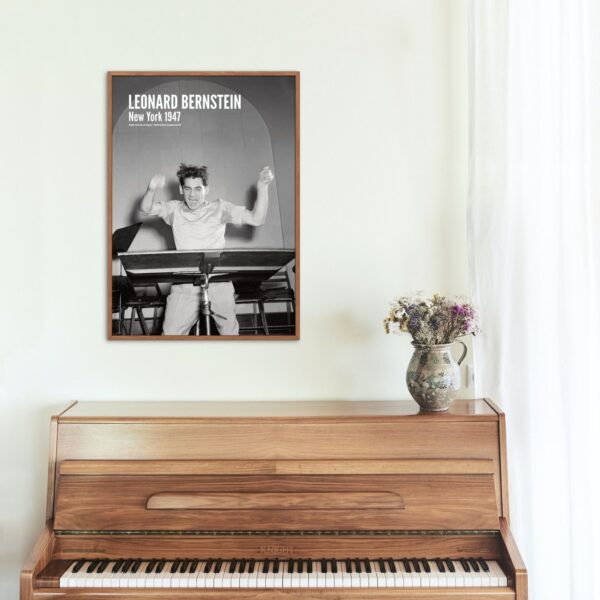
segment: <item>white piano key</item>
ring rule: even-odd
[[[273,588],[274,586],[274,561],[270,560],[272,561],[269,561],[269,565],[268,570],[265,576],[265,587],[268,588]]]
[[[73,569],[77,563],[77,561],[73,561],[68,567],[59,580],[59,587],[70,587],[70,580],[73,576]]]
[[[282,572],[282,588],[292,588],[292,575],[289,570],[288,562],[287,560],[281,564]]]
[[[215,570],[217,562],[213,561],[210,569],[205,575],[204,579],[206,588],[215,588],[215,580],[216,574]]]
[[[463,587],[473,587],[474,577],[469,565],[469,570],[465,569],[460,561],[458,561],[459,568],[457,566],[457,572],[460,568],[462,570],[463,582]]]
[[[346,587],[350,587],[350,575],[344,571],[344,561],[336,560],[335,563],[337,567],[337,573],[333,573],[333,587],[336,588]]]
[[[258,567],[258,562],[255,562],[254,568],[253,572],[249,572],[248,575],[248,587],[251,588],[255,588],[257,587]],[[249,567],[247,567],[248,571]]]
[[[149,560],[145,568],[144,566],[145,586],[147,588],[154,588],[155,586],[155,581],[156,575],[155,571],[156,567],[156,560],[155,562],[151,573],[146,573],[145,571],[150,561]]]
[[[231,587],[234,588],[239,589],[240,585],[240,571],[239,573],[240,565],[240,561],[238,560],[237,559],[234,573],[231,574]]]
[[[154,581],[155,585],[154,587],[163,588],[170,588],[172,575],[170,571],[174,561],[166,561],[164,565],[163,569],[161,573],[157,574]]]
[[[224,588],[231,588],[232,575],[229,571],[231,565],[231,561],[225,561],[222,563],[220,576],[218,581],[219,587]],[[215,582],[215,587],[217,587],[217,579]]]
[[[137,573],[138,577],[137,578],[137,588],[144,588],[148,587],[148,580],[151,574],[145,573],[149,563],[149,560],[143,560],[141,563]]]
[[[191,559],[186,566],[185,572],[179,574],[180,578],[180,588],[185,588],[196,587],[195,582],[196,584],[197,570],[197,565],[193,572],[189,572],[192,565]]]
[[[223,581],[226,575],[224,571],[224,562],[220,560],[220,565],[216,564],[214,569],[213,584],[213,588],[223,588]],[[219,567],[218,569],[217,571],[217,567]]]
[[[133,565],[130,567],[128,575],[128,582],[127,587],[133,588],[142,587],[144,584],[144,573],[140,571],[142,571],[142,562],[135,573],[132,571]]]
[[[416,571],[420,581],[420,586],[426,588],[430,587],[430,579],[423,566],[422,561],[418,560],[417,563],[419,566],[420,571]],[[416,568],[413,563],[413,568]]]
[[[508,584],[506,576],[497,562],[498,561],[486,561],[490,568],[490,570],[493,575],[495,582],[494,587],[506,587]]]
[[[450,584],[449,587],[465,587],[465,573],[461,566],[460,561],[456,560],[451,560],[454,567],[453,578],[454,585]]]
[[[432,570],[433,577],[432,578],[432,582],[436,582],[430,587],[448,587],[447,582],[447,568],[445,564],[443,573],[439,568],[436,561],[430,561],[430,565]]]
[[[329,561],[327,571],[325,575],[325,587],[328,588],[342,587],[343,578],[342,563],[336,560],[335,563],[336,572],[333,571],[333,563]]]
[[[278,570],[277,574],[274,569],[273,576],[273,587],[276,588],[282,588],[283,586],[283,569],[284,563],[283,561],[279,561]]]
[[[307,588],[308,586],[308,568],[306,562],[306,560],[302,560],[302,571],[303,572],[298,575],[299,583],[299,587],[302,588]]]
[[[318,570],[320,567],[320,563],[316,562],[317,561],[312,561],[312,573],[308,573],[308,588],[317,588]]]
[[[201,560],[198,564],[195,581],[195,588],[206,588],[206,583],[207,573],[204,572],[207,566],[208,562],[207,560]]]
[[[176,571],[175,572],[171,574],[171,588],[178,588],[182,587],[182,575],[179,571],[181,564],[182,561],[180,561]]]
[[[397,571],[391,575],[393,575],[393,587],[405,587],[405,584],[402,571],[400,565],[400,561],[394,560],[393,559],[393,563]]]
[[[387,561],[384,561],[384,562],[386,569],[384,577],[385,577],[385,587],[391,587],[389,588],[395,587],[395,583],[396,579],[395,575],[392,571],[391,567]]]
[[[364,564],[361,560],[359,564],[360,568],[359,570],[357,567],[357,571],[361,571],[358,573],[359,577],[359,583],[357,587],[359,587],[364,588],[369,587],[369,578],[364,566]]]
[[[435,562],[425,559],[424,561],[421,561],[421,564],[425,563],[429,568],[430,571],[424,570],[424,577],[428,582],[430,587],[439,587],[438,580],[438,573],[437,568],[434,569]]]
[[[247,561],[244,565],[243,572],[240,573],[239,580],[239,587],[242,588],[248,588],[249,586],[249,582],[248,563]]]
[[[378,588],[378,583],[377,576],[373,567],[373,561],[365,560],[362,564],[364,570],[366,565],[368,565],[368,570],[366,574],[367,576],[367,587],[374,588]]]
[[[479,566],[479,572],[475,570],[473,566],[469,560],[469,565],[471,569],[472,587],[481,587],[482,585],[481,569]]]
[[[327,573],[322,568],[321,561],[319,560],[315,562],[315,567],[314,567],[316,574],[316,587],[321,588],[326,587],[326,577]]]
[[[379,588],[387,588],[387,581],[385,573],[381,568],[378,561],[372,561],[372,570],[375,575],[376,579],[376,586]]]
[[[413,569],[409,570],[404,567],[404,562],[401,560],[396,560],[396,568],[401,575],[404,583],[404,587],[421,587],[421,583]]]
[[[255,571],[257,572],[256,579],[256,588],[266,588],[266,575],[263,571],[264,561],[257,561],[255,567]]]
[[[86,587],[86,582],[88,575],[87,570],[91,563],[91,561],[86,561],[79,571],[74,574],[72,581],[72,587]]]
[[[113,566],[115,565],[116,561],[112,560],[108,562],[108,563],[103,573],[99,575],[98,587],[106,588],[107,587],[115,587],[111,585],[113,577],[112,570]]]

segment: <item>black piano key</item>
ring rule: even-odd
[[[166,564],[166,560],[164,559],[160,559],[157,563],[155,572],[158,574],[162,573]]]
[[[276,558],[273,562],[274,563],[273,567],[273,571],[276,575],[277,574],[279,573],[280,565],[280,560]]]
[[[447,557],[444,561],[446,564],[450,572],[454,573],[455,572],[455,568],[454,564],[452,560],[448,558]]]
[[[422,558],[421,561],[421,562],[426,573],[430,573],[431,572],[431,568],[427,559]]]
[[[96,568],[100,562],[99,559],[95,559],[91,561],[86,570],[87,573],[93,573]]]
[[[300,559],[297,561],[298,573],[302,574],[303,572],[304,567],[303,560]]]
[[[247,563],[248,562],[244,559],[241,559],[239,562],[239,573],[242,574],[244,573]]]
[[[397,569],[394,561],[392,558],[388,558],[390,559],[387,559],[387,563],[391,572],[392,573],[397,573]]]
[[[471,572],[471,568],[470,568],[469,564],[466,559],[462,558],[461,557],[460,562],[465,572]]]
[[[195,572],[197,569],[199,561],[196,559],[194,559],[190,561],[189,571],[188,571],[190,574]]]
[[[255,565],[255,559],[250,559],[248,565],[248,573],[254,573]]]
[[[475,560],[477,560],[484,572],[489,572],[490,569],[489,566],[485,560],[486,559],[480,558],[479,558]]]
[[[99,573],[103,573],[106,569],[109,563],[109,560],[105,559],[104,559],[99,564],[97,572]]]
[[[117,573],[121,568],[124,561],[122,560],[124,559],[118,559],[113,566],[111,570],[112,570],[112,573]]]
[[[178,569],[181,562],[181,560],[179,559],[175,559],[177,560],[174,560],[171,566],[170,572],[173,574],[177,572]]]
[[[386,573],[387,571],[387,567],[385,561],[381,558],[380,557],[377,561],[379,566],[379,568],[382,573]]]
[[[262,572],[263,574],[267,574],[269,570],[270,562],[269,560],[264,560],[263,563]]]
[[[346,559],[345,562],[346,572],[348,573],[352,573],[352,568],[351,561],[350,559]]]
[[[414,558],[412,559],[410,559],[414,569],[416,573],[421,573],[421,568],[418,559]]]
[[[121,573],[128,573],[133,563],[133,559],[125,559],[121,567]]]
[[[288,559],[287,563],[288,565],[288,573],[294,573],[294,562],[292,559]]]
[[[480,569],[479,564],[478,564],[476,559],[471,558],[467,560],[475,572],[480,572]]]
[[[183,559],[181,562],[179,569],[179,573],[185,573],[189,565],[189,559]]]
[[[435,561],[439,571],[442,573],[446,573],[446,569],[443,560],[439,559],[441,558],[436,558]]]
[[[320,562],[321,568],[321,572],[324,573],[328,573],[328,561],[325,559],[321,559]]]
[[[153,570],[156,565],[157,562],[156,559],[151,559],[148,563],[146,567],[145,572],[146,574],[150,574]]]
[[[373,572],[372,571],[369,559],[365,559],[363,560],[364,566],[364,571],[369,574]]]
[[[404,568],[407,573],[412,573],[412,570],[410,561],[407,559],[402,559],[403,564]]]
[[[141,565],[141,559],[135,559],[133,563],[131,568],[131,572],[133,573],[137,573],[138,570]]]
[[[335,559],[331,559],[330,561],[331,565],[331,571],[335,574],[339,573],[338,572],[338,569],[337,562]]]
[[[218,559],[215,564],[215,567],[214,572],[216,573],[220,573],[223,565],[223,561],[222,559]]]
[[[73,568],[73,573],[78,573],[87,561],[86,559],[81,559],[77,561],[76,562]]]
[[[231,559],[230,565],[228,571],[231,574],[235,573],[236,568],[238,565],[238,561],[234,559],[232,561]]]
[[[204,567],[204,573],[206,574],[210,572],[213,565],[214,560],[209,558],[206,563]]]
[[[314,573],[313,572],[313,564],[311,559],[307,560],[307,572],[310,574]]]

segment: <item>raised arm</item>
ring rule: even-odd
[[[255,226],[259,226],[265,223],[268,206],[268,186],[274,180],[274,175],[269,167],[264,167],[259,174],[257,184],[257,196],[253,211],[245,210],[243,218],[243,223]]]
[[[141,211],[147,214],[151,213],[154,205],[156,192],[159,189],[164,187],[165,183],[165,176],[163,175],[155,174],[151,179],[148,185],[148,188],[142,199],[140,207]]]

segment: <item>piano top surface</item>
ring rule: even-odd
[[[496,420],[500,411],[485,399],[464,399],[455,401],[447,412],[438,413],[422,412],[413,400],[386,401],[209,401],[86,401],[74,403],[59,415],[59,422],[112,422],[146,420],[161,421],[181,420],[204,421],[225,420],[258,421],[273,421],[284,420],[301,421],[322,420],[407,419],[444,421],[461,420]]]

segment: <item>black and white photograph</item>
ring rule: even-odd
[[[299,266],[298,255],[299,229],[299,72],[112,72],[108,73],[109,230],[109,339],[299,339]]]

